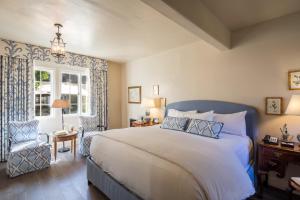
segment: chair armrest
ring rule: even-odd
[[[81,126],[79,126],[78,131],[79,134],[81,134],[81,138],[85,137],[84,136],[84,128]]]

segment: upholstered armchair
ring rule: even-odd
[[[79,130],[80,138],[80,153],[84,156],[89,156],[90,154],[90,146],[93,136],[94,136],[100,133],[100,131],[106,130],[106,127],[102,126],[99,125],[99,121],[97,116],[81,116],[79,117],[80,121],[80,126]]]
[[[39,120],[31,120],[33,121],[21,122],[9,122],[8,126],[9,142],[9,153],[7,163],[7,173],[10,177],[14,177],[23,174],[34,171],[49,167],[51,159],[50,145],[47,143],[39,141],[38,136],[38,130]]]

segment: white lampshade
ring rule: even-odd
[[[292,95],[291,99],[290,100],[287,108],[285,114],[290,115],[300,115],[300,95]]]
[[[161,98],[143,98],[142,101],[142,107],[149,108],[160,108],[161,106]]]
[[[155,107],[154,102],[154,100],[149,98],[143,98],[142,100],[142,104],[141,102],[142,107],[149,108],[154,108]]]

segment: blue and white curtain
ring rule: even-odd
[[[9,120],[17,120],[21,121],[31,119],[34,113],[34,107],[33,96],[34,92],[33,81],[33,64],[35,60],[52,63],[74,66],[85,67],[90,69],[91,91],[91,109],[99,118],[99,125],[107,128],[107,70],[108,68],[107,61],[99,58],[67,52],[65,58],[56,58],[52,56],[49,48],[14,41],[10,40],[0,39],[0,55],[3,55],[3,71],[2,77],[4,78],[1,83],[0,89],[6,92],[11,89],[15,92],[9,96],[9,102],[13,102],[10,106],[14,105],[13,112],[8,116],[19,117],[18,119],[14,118],[8,118],[7,112],[0,115],[5,117],[0,122],[6,122]],[[7,132],[3,129],[1,124],[0,161],[5,161],[7,150]],[[6,103],[2,101],[7,98],[2,95],[1,104],[3,110]],[[9,69],[6,67],[12,62],[13,67]],[[24,89],[24,80],[26,83],[26,91],[21,91]],[[18,104],[18,102],[22,100],[27,103]],[[27,63],[26,69],[25,71],[24,64]],[[21,87],[16,86],[19,84],[23,84]],[[9,63],[7,59],[11,59]]]
[[[107,71],[97,65],[91,65],[90,70],[90,74],[91,94],[91,114],[94,115],[98,116],[99,123],[101,131],[102,130],[104,130],[108,128],[108,115],[107,94]],[[107,63],[105,60],[103,63],[102,61],[102,66],[106,65],[107,67]]]
[[[7,156],[8,150],[8,121],[26,121],[31,117],[33,112],[29,104],[32,100],[31,90],[32,84],[31,86],[32,67],[30,67],[27,59],[23,59],[10,57],[6,56],[0,56],[0,120],[0,131],[1,129],[0,142],[1,146],[0,151],[0,161],[5,161]]]

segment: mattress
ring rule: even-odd
[[[235,200],[245,199],[254,193],[254,189],[250,179],[245,171],[249,161],[249,151],[251,147],[251,141],[249,138],[225,134],[221,134],[221,139],[216,139],[208,138],[176,131],[157,128],[146,127],[144,128],[133,128],[114,130],[110,130],[103,134],[94,137],[91,146],[91,157],[102,169],[113,177],[119,182],[144,199],[197,199],[206,200],[210,199]]]

